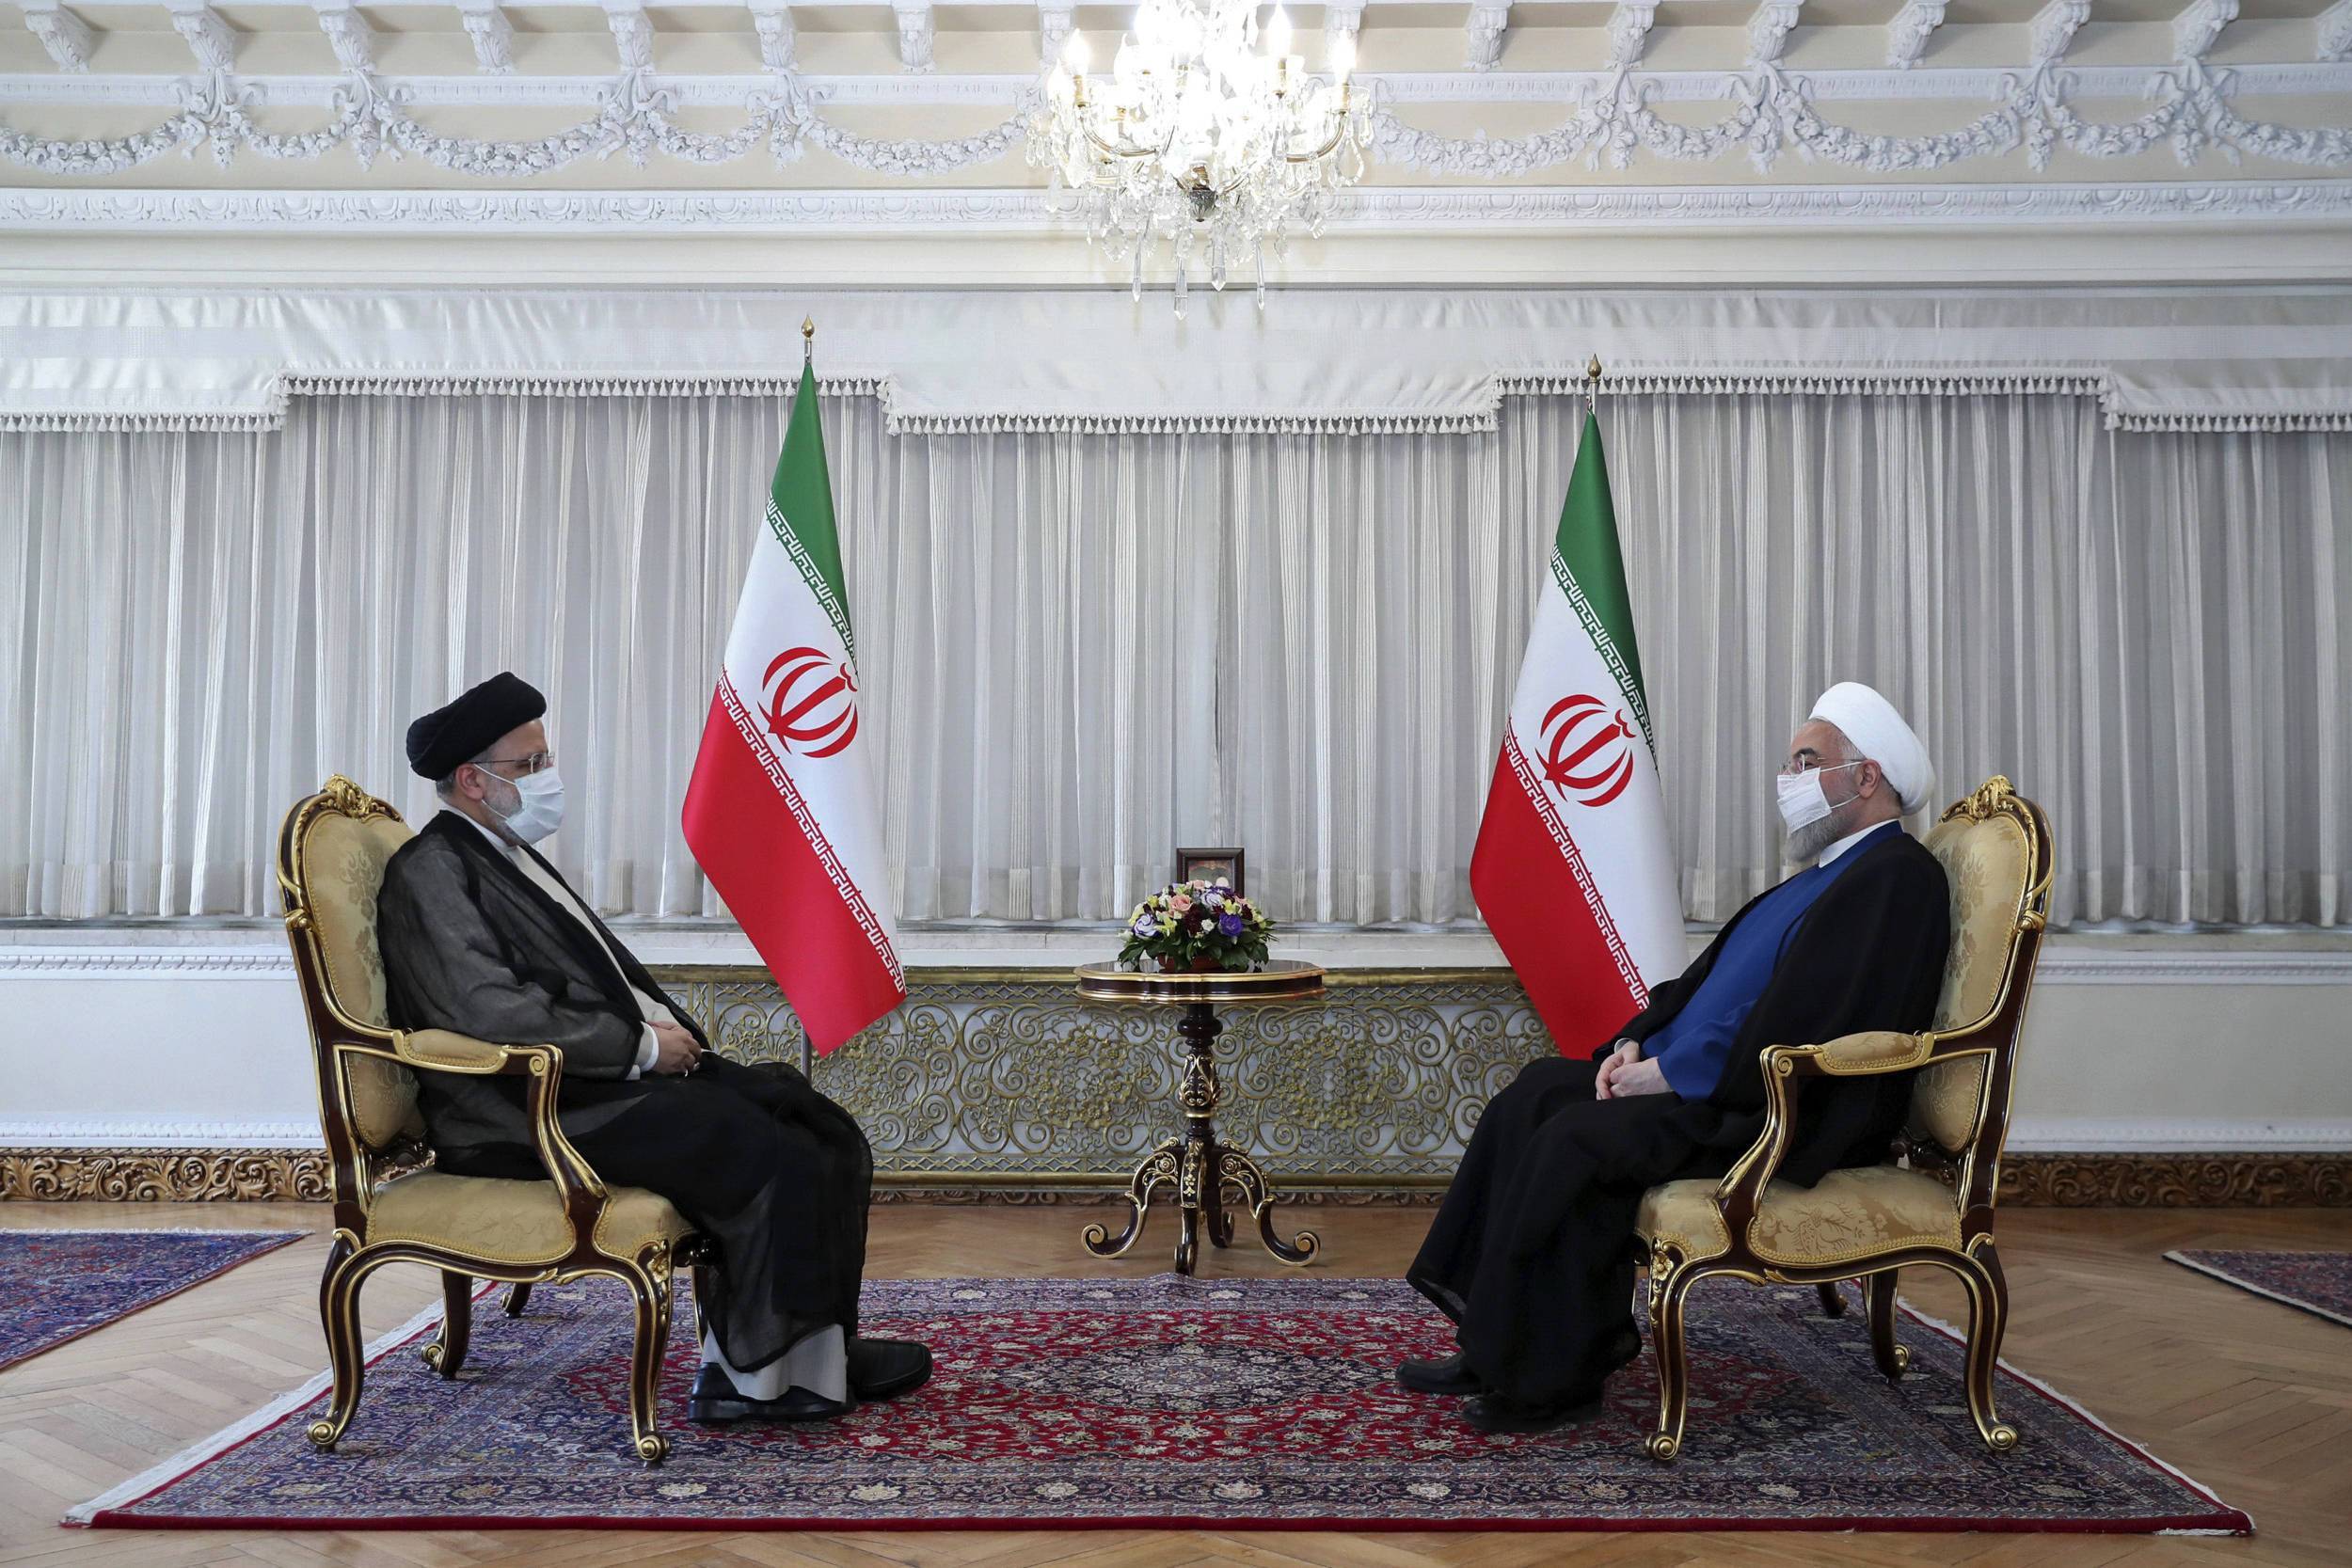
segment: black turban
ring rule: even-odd
[[[414,772],[435,782],[453,774],[459,766],[484,754],[499,738],[514,729],[544,716],[548,705],[541,692],[510,672],[503,672],[468,690],[443,707],[413,721],[405,735],[406,755]]]

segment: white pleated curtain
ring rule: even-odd
[[[778,403],[744,398],[355,397],[298,400],[276,433],[0,436],[0,915],[76,918],[270,913],[275,826],[289,801],[342,770],[420,816],[433,803],[400,754],[406,720],[502,667],[542,685],[572,808],[555,856],[603,911],[640,917],[717,915],[675,820],[783,422]],[[1582,411],[1574,399],[1507,398],[1498,432],[1468,435],[889,435],[872,399],[827,399],[824,420],[902,918],[1106,919],[1167,874],[1175,844],[1243,844],[1253,889],[1290,920],[1366,923],[1474,920],[1466,865]],[[2025,396],[1612,397],[1601,415],[1690,915],[1716,921],[1779,875],[1769,778],[1791,722],[1831,679],[1869,679],[1915,716],[1952,795],[2000,770],[2049,807],[2059,836],[2058,919],[2341,923],[2352,779],[2340,717],[2352,691],[2352,435],[2114,435],[2087,399]]]

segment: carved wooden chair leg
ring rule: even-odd
[[[421,1350],[421,1358],[446,1379],[456,1378],[469,1349],[472,1277],[463,1272],[441,1270],[444,1298],[444,1315],[439,1335]]]
[[[1653,1351],[1657,1362],[1660,1392],[1660,1417],[1657,1430],[1645,1440],[1645,1450],[1654,1461],[1672,1462],[1680,1450],[1687,1410],[1688,1376],[1683,1323],[1685,1298],[1693,1280],[1681,1267],[1679,1256],[1667,1248],[1653,1259],[1649,1305]]]
[[[1833,1319],[1842,1317],[1846,1309],[1846,1303],[1842,1294],[1841,1282],[1834,1281],[1822,1281],[1816,1286],[1822,1310],[1825,1316]]]
[[[658,1396],[669,1333],[671,1307],[670,1268],[666,1256],[656,1256],[624,1275],[634,1297],[636,1309],[629,1389],[630,1417],[637,1454],[649,1465],[660,1464],[668,1456],[670,1442],[658,1430]]]
[[[2005,1277],[1992,1239],[1984,1236],[1969,1249],[1974,1268],[1954,1265],[1969,1291],[1970,1314],[1966,1350],[1965,1386],[1971,1413],[1987,1446],[1996,1453],[2011,1450],[2019,1441],[2017,1430],[1999,1418],[1994,1408],[1994,1385],[1999,1353],[2005,1331],[2008,1301]]]
[[[359,1288],[371,1267],[364,1259],[356,1259],[354,1242],[349,1232],[339,1232],[327,1260],[321,1283],[321,1313],[333,1377],[333,1394],[327,1415],[308,1428],[309,1440],[322,1449],[331,1449],[348,1428],[359,1399],[364,1377],[365,1358],[359,1336],[358,1307]]]
[[[1888,1270],[1871,1275],[1864,1281],[1867,1320],[1874,1358],[1881,1372],[1891,1380],[1905,1374],[1911,1358],[1908,1349],[1897,1342],[1896,1299],[1899,1270]]]
[[[504,1301],[503,1311],[508,1318],[516,1319],[522,1316],[526,1308],[532,1291],[532,1284],[528,1282],[518,1282],[510,1286]]]

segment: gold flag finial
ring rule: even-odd
[[[1587,409],[1589,414],[1594,411],[1601,379],[1603,375],[1603,366],[1595,353],[1589,358],[1585,372],[1587,383]]]
[[[801,329],[803,338],[804,358],[804,367],[813,359],[813,339],[816,328],[812,316],[805,316]]]

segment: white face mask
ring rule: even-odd
[[[1835,808],[1828,802],[1821,780],[1826,773],[1861,766],[1859,761],[1814,768],[1794,774],[1783,773],[1776,778],[1777,805],[1787,832],[1791,834],[1828,816]]]
[[[500,780],[516,792],[517,803],[510,810],[501,809],[485,795],[485,803],[499,818],[508,833],[526,844],[541,841],[560,828],[564,816],[564,790],[556,768],[550,766],[515,781]]]

